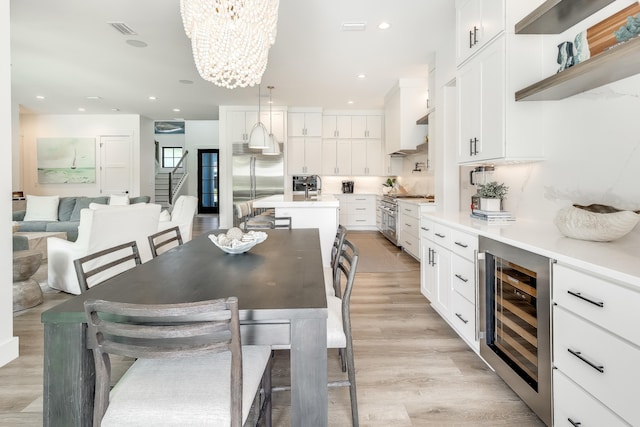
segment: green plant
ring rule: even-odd
[[[502,199],[506,197],[509,189],[504,183],[500,183],[493,181],[483,185],[480,185],[478,191],[478,195],[482,198]]]
[[[386,187],[394,187],[396,183],[396,179],[394,178],[388,178],[382,185]]]

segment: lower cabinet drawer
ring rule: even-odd
[[[464,339],[471,343],[475,342],[475,331],[476,327],[475,322],[475,305],[470,302],[455,290],[451,294],[451,322],[455,328]]]
[[[403,235],[402,240],[400,244],[404,249],[415,257],[418,258],[420,254],[420,242],[419,238],[411,235]]]
[[[619,418],[599,401],[585,391],[558,370],[556,368],[553,372],[554,396],[554,427],[569,427],[576,426],[587,427],[591,426],[624,427],[630,426]]]
[[[554,340],[553,344],[554,354],[554,366],[572,379],[585,390],[631,425],[640,426],[640,413],[637,389],[640,382],[640,350],[616,336],[559,306],[554,306]]]
[[[456,254],[452,254],[451,269],[452,277],[451,275],[452,286],[454,290],[459,292],[463,296],[471,303],[475,304],[475,267],[474,263]]]
[[[402,216],[402,223],[401,225],[403,234],[408,234],[414,237],[419,237],[420,234],[419,221],[417,218]]]

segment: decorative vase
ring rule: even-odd
[[[488,211],[500,211],[501,209],[501,199],[495,198],[481,198],[480,201],[480,206],[481,210]]]

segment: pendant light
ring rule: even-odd
[[[269,133],[267,143],[269,148],[263,149],[262,153],[265,155],[277,155],[281,154],[280,146],[277,139],[273,133],[272,122],[272,92],[273,86],[268,86],[269,90],[269,114],[270,122]]]
[[[249,149],[263,149],[268,148],[268,142],[269,134],[265,126],[261,123],[260,116],[260,102],[261,100],[260,85],[258,85],[259,90],[258,107],[258,121],[253,127],[250,133],[249,141],[248,146]]]

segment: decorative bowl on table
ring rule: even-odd
[[[583,240],[604,242],[618,239],[629,233],[637,224],[640,220],[640,214],[632,211],[623,210],[619,210],[613,207],[605,205],[594,204],[587,206],[576,205],[561,209],[557,214],[554,222],[561,233],[567,237]]]
[[[244,233],[239,228],[235,227],[228,230],[227,233],[221,233],[217,235],[211,233],[208,237],[216,246],[225,252],[231,254],[239,254],[247,252],[256,245],[265,241],[268,236],[265,232],[257,231],[251,231]]]

